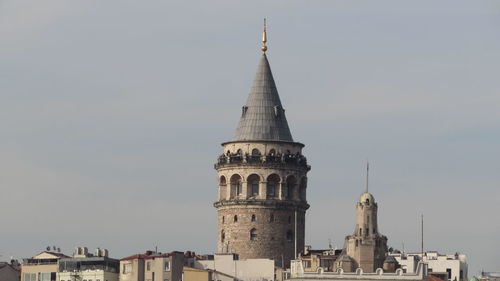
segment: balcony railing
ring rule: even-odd
[[[228,154],[223,154],[219,156],[218,161],[215,165],[216,169],[223,166],[230,164],[236,164],[234,165],[245,164],[274,165],[278,164],[278,165],[282,164],[293,165],[310,169],[310,165],[307,165],[307,161],[306,157],[300,154],[278,154],[258,155],[254,155]]]

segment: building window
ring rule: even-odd
[[[292,240],[293,242],[293,234],[292,230],[288,230],[286,234],[286,237],[287,241],[291,242]]]
[[[276,186],[275,182],[274,182],[270,181],[272,182],[267,182],[267,188],[266,186],[267,192],[267,197],[270,198],[275,198],[275,192]]]
[[[250,195],[254,197],[258,196],[259,194],[259,189],[260,177],[256,174],[251,174],[247,179],[250,189]]]
[[[271,174],[271,175],[267,177],[266,190],[266,195],[268,199],[272,199],[277,197],[277,190],[278,184],[280,181],[280,177],[276,174]]]
[[[274,219],[274,214],[270,214],[269,221],[270,222],[274,222],[275,218]]]
[[[287,199],[294,199],[294,195],[296,183],[296,180],[294,176],[289,176],[286,182],[286,187],[287,185],[285,197]]]
[[[131,271],[131,264],[129,263],[125,264],[123,266],[123,273],[126,274],[130,273]]]
[[[146,268],[148,272],[149,271],[151,270],[151,263],[149,260],[146,264]]]
[[[170,261],[165,261],[164,266],[164,271],[170,271]]]
[[[242,181],[240,176],[236,174],[230,178],[230,198],[233,199],[241,195],[242,191]]]
[[[255,214],[252,214],[251,219],[252,222],[255,222],[256,221],[256,217]]]
[[[221,242],[223,243],[225,240],[225,233],[223,230],[221,233]]]
[[[250,240],[255,240],[253,241],[257,240],[257,231],[254,227],[252,230],[251,228],[250,235]]]
[[[257,180],[255,180],[251,182],[251,186],[252,196],[258,196],[259,192],[259,181]]]
[[[40,280],[38,281],[51,281],[51,274],[50,272],[48,273],[40,273]]]
[[[36,281],[36,273],[25,273],[24,276],[24,280],[27,281]]]
[[[225,222],[225,217],[223,215],[222,220],[223,225]]]
[[[446,271],[448,276],[448,280],[451,280],[452,271],[451,268],[447,268]]]
[[[288,216],[288,223],[290,224],[292,220],[291,216]]]
[[[234,215],[233,220],[235,223],[236,221],[237,223],[238,219],[237,215]]]

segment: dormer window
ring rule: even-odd
[[[279,117],[282,111],[283,111],[281,107],[282,106],[276,105],[278,106],[274,106],[274,109],[275,117]]]

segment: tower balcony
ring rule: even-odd
[[[216,169],[227,167],[235,167],[243,165],[251,165],[271,167],[287,167],[294,166],[298,168],[302,168],[308,171],[312,168],[308,165],[306,157],[300,154],[280,154],[272,155],[274,154],[262,155],[253,155],[245,154],[247,155],[235,154],[223,154],[219,156],[217,163],[213,166]]]
[[[311,206],[307,202],[300,200],[294,200],[272,199],[259,199],[249,198],[245,199],[237,198],[239,199],[221,200],[218,201],[213,204],[215,208],[225,207],[229,207],[233,206],[237,207],[246,206],[254,206],[271,207],[275,209],[291,209],[306,210]]]

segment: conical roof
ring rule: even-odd
[[[242,110],[242,114],[234,136],[233,141],[293,141],[284,112],[272,74],[269,63],[265,54],[263,54],[260,60],[254,80],[246,103]]]

